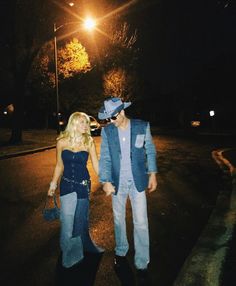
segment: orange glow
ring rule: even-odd
[[[194,127],[199,127],[200,125],[200,121],[191,121],[191,126]]]
[[[8,111],[6,112],[10,114],[14,112],[14,106],[15,105],[12,104],[8,105],[6,109]]]
[[[96,25],[96,23],[94,19],[90,17],[89,17],[85,19],[84,23],[84,27],[88,30],[90,31],[94,29]]]
[[[127,3],[117,8],[104,16],[99,20],[103,20],[107,18],[111,17],[115,14],[120,14],[131,6],[135,4],[137,4],[135,3],[139,1],[137,0],[132,0]]]
[[[108,18],[110,18],[114,16],[115,15],[121,14],[127,10],[138,2],[138,0],[132,0],[115,9],[103,16],[98,19],[96,19],[96,23],[99,23]],[[56,1],[52,1],[63,10],[77,19],[82,22],[85,22],[85,20],[76,13],[74,12],[69,8],[61,4]],[[111,39],[111,37],[103,31],[94,26],[93,29],[94,29],[101,34],[106,37],[110,39]],[[69,34],[65,36],[68,36],[73,33],[76,31],[74,31]],[[68,4],[73,3],[73,4],[75,3],[71,2]]]

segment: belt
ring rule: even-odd
[[[72,179],[69,179],[63,176],[62,175],[62,179],[68,182],[82,185],[87,186],[90,182],[90,180],[83,180],[80,182],[76,181]]]

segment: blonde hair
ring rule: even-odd
[[[64,131],[62,131],[57,139],[58,140],[65,138],[69,139],[69,141],[72,145],[77,143],[80,142],[86,147],[89,147],[92,140],[91,141],[90,124],[90,120],[89,116],[85,113],[81,112],[75,112],[70,115],[70,116],[66,127]],[[82,134],[78,134],[74,127],[76,126],[78,118],[79,119],[81,118],[85,118],[87,125],[87,130],[86,132]],[[81,137],[82,135],[82,139],[81,141]]]

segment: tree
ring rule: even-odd
[[[135,70],[136,65],[136,61],[138,57],[138,50],[135,45],[137,38],[137,33],[136,29],[133,33],[130,32],[130,28],[128,24],[124,22],[117,28],[112,27],[112,38],[109,47],[109,51],[106,52],[105,63],[105,73],[103,79],[104,88],[104,92],[105,96],[117,96],[125,100],[133,100],[137,96],[136,92],[138,85],[137,76]]]
[[[34,59],[37,55],[42,45],[52,37],[49,27],[53,25],[50,22],[53,17],[49,17],[51,11],[54,11],[55,7],[53,7],[51,1],[44,0],[40,1],[28,0],[21,0],[9,1],[9,8],[11,11],[11,17],[9,17],[9,34],[11,35],[9,41],[10,52],[9,57],[11,61],[11,71],[14,78],[14,91],[12,101],[14,109],[12,124],[12,132],[10,140],[11,143],[18,143],[22,141],[22,130],[23,124],[24,104],[26,83],[30,69]]]
[[[129,72],[129,73],[123,68],[117,67],[119,68],[114,68],[110,70],[105,74],[103,78],[104,90],[104,95],[107,96],[114,96],[119,97],[126,101],[129,100],[133,100],[133,99],[137,85],[136,78],[134,74],[134,73]]]
[[[12,100],[14,107],[12,131],[10,142],[17,143],[22,141],[22,135],[25,94],[28,80],[32,65],[42,46],[53,38],[53,23],[60,23],[59,17],[63,23],[79,19],[70,14],[70,21],[66,20],[68,9],[60,5],[59,1],[55,1],[43,0],[39,1],[33,0],[13,0],[9,2],[9,11],[8,23],[6,23],[7,31],[10,36],[8,40],[9,48],[9,52],[8,56],[11,61],[11,71],[14,83],[14,90]],[[133,58],[128,55],[132,55],[132,49],[128,48],[131,38],[119,37],[117,33],[112,34],[108,32],[108,34],[113,35],[113,42],[110,42],[111,50],[107,49],[101,60],[104,64],[105,69],[102,71],[106,72],[112,67],[116,67],[121,66],[127,70],[132,68],[131,63]],[[99,5],[99,10],[111,11],[107,0],[104,5]],[[96,68],[100,74],[101,70],[97,64]],[[104,46],[106,41],[101,41],[100,44],[104,42]],[[108,25],[111,23],[111,16]],[[117,19],[117,15],[112,20]],[[118,28],[113,31],[120,30]],[[119,38],[120,42],[117,44]],[[116,39],[114,36],[116,34]]]
[[[69,111],[70,107],[75,105],[75,97],[69,92],[70,88],[69,85],[72,84],[74,88],[73,81],[70,81],[71,78],[76,78],[77,82],[81,76],[91,70],[91,66],[88,55],[85,49],[79,41],[75,37],[72,40],[67,42],[58,49],[58,74],[60,90],[60,102],[63,107],[67,107],[62,111]],[[34,61],[29,78],[29,86],[32,96],[37,98],[38,107],[44,115],[45,119],[45,123],[47,123],[48,114],[53,112],[55,104],[54,105],[55,97],[55,84],[53,46],[51,42],[44,45]]]
[[[63,78],[68,78],[81,73],[85,73],[91,70],[91,65],[89,59],[89,57],[85,49],[79,41],[75,38],[72,38],[74,39],[70,42],[66,44],[65,48],[60,48],[58,52],[58,68],[59,78],[60,76]]]

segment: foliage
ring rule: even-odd
[[[88,76],[82,75],[91,70],[91,64],[87,52],[80,42],[75,38],[71,41],[67,42],[65,46],[61,45],[58,49],[58,76],[60,80],[59,84],[60,102],[61,110],[65,113],[70,112],[73,108],[78,107],[78,109],[88,110],[89,114],[93,111],[95,106],[97,107],[102,100],[101,95],[111,95],[118,96],[125,100],[133,100],[135,96],[138,85],[136,76],[134,70],[135,65],[134,63],[137,52],[133,47],[137,38],[137,33],[129,34],[129,26],[125,23],[117,27],[118,29],[112,28],[112,38],[105,50],[103,61],[103,71],[96,68],[97,64],[95,58],[93,61],[93,76]],[[52,43],[47,43],[41,50],[34,65],[34,81],[39,88],[45,92],[40,92],[40,104],[44,106],[48,110],[48,105],[54,103],[50,100],[53,95],[50,91],[54,86],[54,60],[53,47]],[[92,85],[88,81],[93,78]],[[101,81],[99,85],[98,80]],[[103,85],[103,92],[101,88]]]
[[[52,42],[53,34],[53,23],[63,24],[64,23],[78,20],[74,13],[70,13],[70,8],[65,7],[60,1],[53,1],[43,0],[39,1],[31,0],[24,0],[16,1],[9,1],[9,18],[5,26],[8,27],[9,41],[9,47],[7,55],[14,83],[13,100],[14,109],[11,141],[16,143],[21,141],[21,137],[24,117],[25,105],[32,106],[33,100],[37,109],[46,110],[51,110],[54,102],[55,105],[54,90],[54,77],[53,50]],[[92,109],[94,101],[97,105],[102,94],[102,82],[97,82],[102,80],[102,73],[110,73],[112,69],[116,70],[123,69],[124,72],[117,72],[121,77],[119,84],[123,83],[123,88],[122,94],[126,95],[130,93],[124,85],[125,78],[129,78],[135,68],[136,55],[136,50],[134,47],[136,39],[136,32],[132,34],[129,33],[129,28],[127,24],[122,25],[114,24],[119,18],[116,13],[116,17],[110,17],[104,20],[104,26],[100,27],[104,32],[101,36],[101,41],[97,41],[100,58],[95,59],[94,64],[90,64],[91,58],[95,54],[94,49],[89,60],[85,50],[79,42],[68,43],[67,49],[60,47],[58,49],[58,68],[60,84],[60,94],[62,103],[67,109],[72,108],[72,100],[66,103],[67,98],[65,94],[70,94],[69,98],[73,99],[73,105],[76,98],[76,107],[81,104],[86,107],[85,100]],[[100,16],[107,14],[113,10],[112,4],[106,0],[101,2],[95,14],[102,14]],[[83,91],[74,88],[80,86],[79,82],[80,77],[86,78],[87,87],[83,87]],[[40,65],[36,65],[36,61],[43,55],[43,50],[46,51],[40,61]],[[93,72],[93,77],[88,76],[87,71]],[[94,89],[89,81],[93,78]],[[69,89],[71,82],[74,89]],[[110,26],[110,30],[102,28]],[[92,1],[86,4],[86,9]],[[33,96],[28,97],[30,91]],[[108,35],[107,40],[105,39],[104,35]],[[37,94],[37,100],[34,99]],[[96,101],[92,99],[96,97]]]
[[[90,64],[88,55],[85,49],[79,41],[75,38],[73,38],[73,40],[66,44],[65,48],[60,48],[58,51],[58,71],[59,77],[64,78],[68,78],[80,73],[85,73],[91,70],[91,64]]]
[[[62,110],[65,111],[75,104],[75,96],[69,92],[66,91],[71,83],[68,79],[74,77],[78,81],[81,74],[91,70],[91,66],[88,55],[84,47],[74,38],[63,47],[61,46],[58,50],[58,69],[59,87],[60,102],[63,108]],[[48,42],[43,47],[33,63],[28,86],[32,94],[37,98],[38,108],[46,112],[53,111],[55,106],[55,96],[54,92],[55,88],[55,76],[54,53],[53,42]],[[66,82],[62,84],[64,80]]]
[[[112,42],[113,45],[116,45],[122,47],[126,49],[133,49],[133,47],[137,39],[137,30],[133,31],[135,32],[129,36],[129,31],[130,27],[129,26],[125,21],[120,27],[119,29],[114,31],[111,42]]]
[[[110,27],[109,35],[112,35],[110,40],[107,44],[104,55],[104,62],[103,66],[107,69],[115,67],[122,67],[127,70],[128,69],[134,69],[136,64],[138,54],[138,50],[135,46],[137,39],[137,32],[136,30],[132,33],[128,24],[125,22],[115,27]]]
[[[75,37],[71,41],[67,42],[65,46],[58,49],[57,61],[58,63],[58,78],[62,80],[79,74],[88,72],[91,68],[88,55],[85,49],[79,41]],[[55,85],[55,69],[53,44],[50,42],[43,46],[40,52],[36,58],[32,67],[32,71],[35,80],[40,75],[44,78],[44,82],[41,83],[43,88],[46,84],[50,87]]]
[[[68,115],[72,112],[80,110],[87,113],[91,115],[97,116],[97,111],[101,104],[101,96],[103,92],[102,89],[102,74],[95,68],[89,72],[69,78],[62,81],[60,86],[60,90],[61,108],[64,114]]]
[[[119,68],[114,68],[110,70],[104,75],[103,79],[104,91],[104,95],[107,96],[114,96],[122,98],[124,100],[132,100],[135,92],[135,88],[137,85],[135,74],[130,72],[128,73],[125,69],[121,68],[117,67]]]
[[[116,29],[112,27],[112,35],[111,42],[109,46],[109,51],[107,51],[105,59],[105,73],[103,78],[104,94],[106,96],[116,96],[121,98],[124,100],[131,100],[135,99],[135,96],[138,85],[135,69],[138,51],[135,47],[135,45],[137,38],[137,30],[130,34],[130,29],[128,23],[123,23]]]

